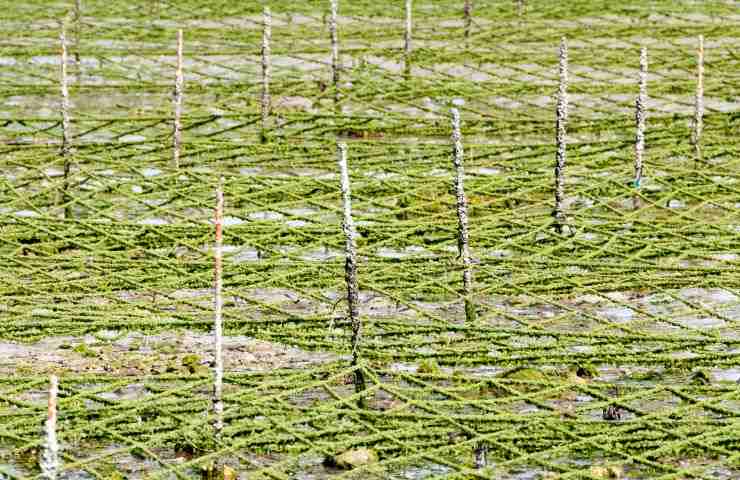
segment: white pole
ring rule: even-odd
[[[559,86],[557,98],[556,125],[556,155],[555,178],[556,183],[555,188],[555,208],[554,215],[558,232],[564,231],[565,215],[563,210],[564,192],[564,170],[566,161],[568,108],[568,51],[566,38],[564,36],[561,40],[559,52]]]
[[[335,109],[338,108],[339,98],[339,67],[339,52],[337,24],[338,0],[330,0],[330,20],[329,25],[331,41],[332,55],[331,61],[332,63],[332,79],[334,91],[334,97]]]
[[[352,366],[358,366],[360,353],[359,351],[362,334],[362,325],[359,313],[359,292],[357,268],[356,235],[352,214],[351,203],[351,194],[347,160],[347,145],[340,142],[337,146],[337,159],[340,169],[340,176],[343,212],[343,218],[342,229],[345,236],[345,279],[347,287],[347,297],[350,321],[352,329],[351,345],[352,351]],[[364,390],[365,386],[363,371],[358,367],[355,371],[355,387],[357,392]]]
[[[42,472],[42,477],[46,480],[56,480],[61,466],[59,456],[59,446],[56,433],[57,411],[58,379],[54,374],[50,378],[50,384],[48,398],[48,404],[47,419],[45,423],[45,439],[42,454],[39,465]]]
[[[475,309],[470,297],[472,290],[472,275],[471,260],[469,250],[469,240],[467,206],[467,201],[464,189],[464,183],[463,150],[459,111],[455,108],[451,108],[452,124],[453,162],[456,171],[455,179],[456,204],[458,220],[458,252],[464,266],[463,277],[463,285],[465,300],[465,305],[466,321],[475,321]]]
[[[223,178],[220,178],[216,194],[215,222],[214,279],[214,351],[215,362],[213,396],[213,407],[215,416],[214,423],[214,430],[218,438],[223,430],[223,403],[222,399],[223,377],[223,350],[222,327],[222,310],[223,306],[222,291],[222,252],[223,230],[223,209],[224,205],[223,190]]]
[[[262,134],[263,141],[267,134],[267,125],[271,102],[270,95],[271,60],[270,53],[271,31],[271,13],[269,7],[265,7],[263,11],[263,26],[262,49],[262,83],[261,106]]]
[[[698,38],[697,67],[697,80],[694,115],[693,123],[692,142],[695,148],[697,159],[701,159],[701,138],[703,127],[704,103],[704,39],[701,34]]]
[[[182,103],[183,99],[184,79],[183,74],[183,32],[180,28],[177,32],[177,48],[176,73],[174,93],[174,120],[173,143],[173,158],[175,168],[179,168],[180,164],[181,148],[182,138],[181,140],[182,130],[181,120],[183,107]]]
[[[60,69],[61,104],[62,126],[62,143],[61,152],[63,159],[64,181],[62,195],[62,203],[65,205],[64,210],[64,218],[71,218],[71,209],[69,205],[69,198],[68,194],[69,184],[69,177],[71,169],[71,129],[69,92],[67,71],[68,55],[65,28],[63,23],[62,25],[60,35],[61,52]]]
[[[639,89],[638,96],[635,103],[635,121],[636,125],[635,148],[635,156],[634,163],[635,175],[634,186],[637,191],[641,187],[643,172],[643,161],[645,146],[646,113],[647,91],[647,71],[648,65],[647,52],[647,48],[642,46],[640,56],[639,83]],[[633,201],[633,208],[637,210],[640,206],[640,198],[636,192]]]

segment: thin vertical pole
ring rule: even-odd
[[[410,77],[411,69],[412,36],[412,0],[406,0],[405,5],[405,23],[404,46],[404,74],[407,78]]]
[[[466,46],[470,36],[472,21],[472,13],[473,5],[472,0],[465,0],[464,7],[464,12],[465,34]]]
[[[176,75],[174,93],[174,120],[173,143],[173,159],[175,168],[179,168],[180,164],[181,148],[182,141],[181,137],[182,133],[182,126],[181,124],[184,83],[183,70],[183,32],[181,28],[177,32]]]
[[[67,69],[68,57],[65,28],[62,23],[60,38],[61,49],[60,70],[61,102],[62,130],[62,139],[61,154],[63,158],[64,182],[63,181],[62,202],[64,205],[64,218],[71,218],[71,207],[69,204],[70,199],[68,194],[69,184],[69,179],[71,168],[71,124],[69,111],[70,106]]]
[[[517,13],[520,18],[523,15],[525,6],[524,1],[525,0],[517,0]]]
[[[47,419],[45,423],[45,438],[39,466],[42,472],[42,477],[46,480],[56,480],[61,466],[59,456],[59,446],[56,433],[57,411],[58,379],[54,374],[50,378],[50,384],[48,398],[48,402]]]
[[[81,57],[80,50],[81,28],[81,17],[82,11],[81,0],[75,0],[74,20],[75,26],[75,63],[77,75],[77,82],[80,83],[81,75]]]
[[[270,113],[270,105],[271,101],[270,96],[271,58],[270,41],[271,43],[271,13],[269,7],[264,7],[263,14],[262,58],[262,84],[261,101],[262,141],[267,140],[268,117]]]
[[[463,150],[459,111],[455,108],[451,108],[452,124],[453,162],[455,169],[455,182],[456,204],[458,223],[458,247],[459,257],[462,261],[464,266],[463,275],[463,290],[465,298],[466,321],[474,321],[476,317],[475,307],[470,297],[472,290],[472,264],[469,249],[469,239],[467,205],[467,201],[464,189],[464,183]]]
[[[223,403],[222,399],[223,367],[222,310],[223,306],[222,291],[222,248],[224,199],[223,194],[223,178],[220,178],[216,194],[216,205],[214,217],[215,229],[214,272],[214,327],[215,365],[213,390],[214,428],[216,436],[220,437],[223,427]]]
[[[702,34],[698,38],[697,67],[697,82],[695,98],[692,138],[692,144],[694,145],[697,161],[702,160],[701,142],[701,138],[703,127],[704,103],[704,39]]]
[[[636,127],[634,164],[635,174],[634,186],[638,191],[641,186],[643,171],[643,161],[645,146],[646,113],[647,91],[647,71],[648,65],[647,48],[642,46],[640,54],[639,83],[639,91],[635,106],[635,119]],[[636,210],[640,206],[639,196],[635,193],[634,200],[634,207]]]
[[[342,228],[345,238],[345,279],[347,287],[347,297],[350,321],[352,330],[351,342],[352,354],[352,365],[356,367],[355,372],[355,388],[358,393],[365,390],[365,381],[363,372],[359,366],[361,335],[362,337],[362,325],[359,313],[359,292],[357,268],[356,236],[351,207],[351,194],[347,160],[347,145],[340,142],[337,146],[337,158],[340,169],[340,176],[343,211],[343,219]]]
[[[329,25],[332,53],[331,63],[332,67],[332,80],[334,91],[334,102],[335,110],[339,109],[339,97],[340,99],[339,88],[340,75],[339,72],[339,50],[337,26],[337,22],[338,0],[330,0],[330,16]]]
[[[557,99],[556,122],[556,155],[555,178],[555,208],[553,215],[555,218],[556,228],[559,233],[563,232],[566,219],[563,209],[564,193],[564,170],[566,161],[568,109],[568,52],[566,39],[562,37],[559,52],[559,86]]]

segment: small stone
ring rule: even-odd
[[[223,468],[223,480],[237,480],[238,478],[238,473],[234,469],[230,467],[225,465]]]
[[[608,467],[608,472],[611,477],[610,478],[618,479],[622,477],[623,475],[623,471],[622,467],[615,465],[613,465]]]
[[[349,470],[372,463],[378,462],[378,457],[374,450],[366,448],[358,448],[349,450],[339,455],[332,457],[328,457],[324,462],[325,465],[340,469]]]
[[[622,468],[618,466],[610,466],[606,467],[600,466],[592,466],[590,470],[590,474],[592,477],[604,479],[618,479],[622,478]]]

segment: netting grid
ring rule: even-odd
[[[5,1],[0,24],[0,259],[0,479],[270,478],[527,479],[740,479],[740,22],[737,2],[666,0],[624,2],[531,0],[301,1]]]

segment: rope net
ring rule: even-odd
[[[552,479],[605,478],[715,479],[740,477],[740,216],[739,161],[740,17],[733,2],[528,2],[442,0],[413,2],[413,41],[405,52],[405,4],[387,1],[340,1],[338,14],[339,84],[333,85],[329,2],[271,0],[269,95],[262,89],[263,10],[258,2],[83,1],[78,13],[73,3],[33,1],[7,3],[0,26],[0,250],[2,283],[0,341],[0,478],[36,478],[50,373],[60,375],[57,432],[61,448],[61,478],[194,478],[214,464],[227,464],[245,478],[453,478]],[[211,426],[215,190],[222,176],[225,202],[223,240],[224,428],[216,437]],[[342,203],[336,141],[346,142],[356,242],[362,332],[357,363],[352,358],[352,327],[347,310]],[[558,47],[563,36],[568,40],[568,115],[563,207],[567,229],[553,215]],[[460,110],[470,263],[459,258],[450,107]],[[645,145],[638,188],[634,183],[635,113],[642,46],[648,51]],[[59,22],[65,22],[68,56],[70,152],[62,155]],[[179,166],[172,161],[177,29],[183,29],[183,88]],[[699,141],[694,138],[698,36],[703,35],[703,114]],[[344,470],[337,457],[365,448],[374,460]],[[466,295],[462,277],[472,270],[471,291]],[[263,96],[270,106],[263,123]]]

